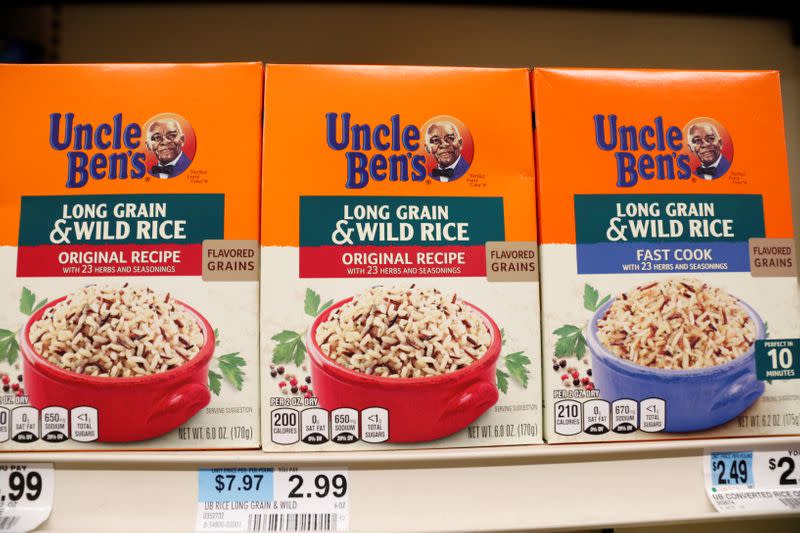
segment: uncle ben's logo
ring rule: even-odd
[[[150,118],[141,126],[135,122],[125,122],[122,113],[115,114],[108,123],[82,123],[77,120],[74,113],[52,113],[50,117],[49,143],[53,149],[66,152],[67,160],[67,173],[66,188],[82,188],[91,180],[116,179],[141,179],[148,175],[160,179],[169,179],[179,175],[188,169],[195,155],[197,143],[193,128],[182,116],[172,113],[161,113]]]
[[[725,127],[714,119],[706,117],[698,117],[691,120],[682,128],[665,125],[663,117],[658,116],[653,119],[652,123],[638,126],[622,124],[614,114],[606,116],[599,114],[593,116],[596,145],[603,151],[614,152],[616,164],[618,187],[633,187],[641,180],[687,180],[694,177],[707,181],[722,177],[729,169],[733,160],[733,142]]]
[[[474,152],[474,143],[469,129],[458,119],[445,115],[438,115],[425,122],[421,129],[413,124],[405,124],[399,114],[392,115],[386,123],[374,124],[361,124],[353,120],[350,113],[326,113],[327,144],[332,150],[344,152],[346,163],[345,188],[360,189],[366,187],[371,181],[410,182],[423,182],[428,178],[441,182],[452,182],[464,176],[472,163]]]

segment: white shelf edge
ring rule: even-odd
[[[278,466],[274,458],[282,459],[281,463],[294,466],[332,464],[350,466],[351,522],[353,532],[387,533],[396,531],[449,533],[464,532],[556,530],[659,525],[798,516],[793,513],[717,513],[706,497],[703,481],[702,454],[706,450],[800,447],[800,438],[773,438],[765,439],[709,440],[685,442],[529,447],[478,460],[474,454],[466,465],[453,460],[420,462],[408,459],[387,464],[374,461],[355,463],[340,460],[332,462],[331,454],[304,454],[300,463],[297,454],[263,454],[257,451],[229,452],[10,454],[0,456],[0,461],[54,462],[57,468],[54,512],[42,532],[79,532],[192,531],[197,505],[197,468],[201,466]],[[403,452],[409,457],[429,456],[429,452]],[[86,502],[103,513],[89,513]],[[487,450],[454,450],[473,454]]]

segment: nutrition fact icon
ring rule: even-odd
[[[358,413],[355,409],[347,408],[340,408],[334,410],[331,415],[332,419],[332,432],[331,441],[341,444],[347,444],[355,442],[359,440],[359,417]]]
[[[11,412],[11,439],[16,442],[25,443],[36,442],[39,438],[39,413],[37,409],[25,406],[14,408]]]
[[[376,407],[364,409],[361,413],[362,441],[372,443],[378,443],[387,441],[389,437],[389,413],[387,409]]]
[[[99,434],[98,418],[97,409],[90,407],[78,407],[71,410],[61,407],[54,406],[45,408],[41,410],[30,406],[19,406],[10,410],[4,407],[0,407],[0,442],[11,440],[21,443],[29,443],[41,440],[50,443],[59,443],[71,439],[77,442],[88,442],[97,441]]]
[[[71,410],[70,415],[70,433],[73,440],[80,442],[90,442],[98,440],[98,413],[96,408],[85,406],[81,406]]]
[[[583,416],[584,432],[595,435],[607,433],[609,431],[610,405],[606,400],[594,399],[584,403]]]
[[[562,435],[575,435],[581,432],[582,427],[581,410],[581,403],[575,400],[564,400],[555,403],[554,407],[555,413],[555,432]]]
[[[352,408],[340,408],[330,411],[320,408],[311,408],[300,411],[289,408],[274,409],[271,414],[271,441],[277,444],[289,445],[301,442],[313,445],[324,444],[330,441],[339,444],[351,444],[360,440],[369,443],[379,443],[387,441],[389,437],[389,411],[383,408],[373,407],[359,411]]]
[[[329,412],[320,408],[313,408],[302,411],[301,416],[301,440],[307,444],[323,444],[329,441]]]
[[[658,398],[647,398],[638,402],[632,399],[621,399],[611,402],[600,399],[592,399],[582,403],[576,400],[562,400],[554,404],[554,427],[557,434],[571,436],[582,432],[591,435],[599,435],[612,431],[618,434],[627,434],[640,430],[646,432],[657,432],[664,431],[666,424],[666,409],[665,400]]]
[[[630,433],[636,431],[638,420],[638,406],[637,402],[631,399],[622,399],[613,402],[611,407],[612,417],[612,421],[611,428],[615,433],[624,434]]]
[[[8,441],[10,437],[10,429],[9,425],[10,415],[10,411],[4,407],[0,407],[0,443]]]
[[[42,429],[42,440],[55,443],[64,441],[69,439],[69,420],[68,410],[62,407],[47,407],[41,411]]]
[[[300,440],[299,413],[297,410],[289,408],[280,408],[272,411],[271,416],[271,438],[274,443],[282,445],[288,445],[296,443]]]
[[[665,418],[666,404],[664,400],[659,398],[649,398],[640,402],[640,430],[647,432],[658,432],[664,430],[666,423]]]

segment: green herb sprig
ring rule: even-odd
[[[586,323],[580,326],[569,324],[565,324],[552,332],[558,337],[556,342],[554,355],[557,357],[574,357],[580,360],[586,355],[587,343],[583,333]],[[610,299],[610,295],[607,295],[600,299],[598,290],[588,284],[584,284],[583,305],[586,310],[594,313]]]
[[[246,373],[243,371],[247,364],[246,360],[240,356],[240,352],[235,352],[217,356],[214,360],[216,363],[216,370],[209,370],[208,379],[208,385],[211,392],[217,396],[219,396],[223,379],[226,381],[238,391],[242,390],[244,380]],[[215,346],[220,346],[220,336],[219,331],[216,327],[214,330],[215,339]]]
[[[9,365],[13,365],[17,361],[19,354],[19,344],[14,331],[7,329],[0,329],[0,361],[7,361]],[[33,314],[48,302],[48,298],[43,298],[37,302],[37,298],[36,294],[24,286],[19,301],[19,308],[20,312],[28,316]]]
[[[272,362],[275,364],[285,364],[292,363],[299,367],[305,359],[307,350],[303,340],[307,330],[299,331],[287,330],[283,330],[270,338],[277,343],[273,348],[272,355],[273,353]],[[304,312],[311,317],[316,317],[323,311],[332,305],[333,300],[329,300],[321,304],[321,296],[311,289],[306,289],[304,304]]]
[[[508,392],[509,378],[518,383],[523,389],[527,389],[529,379],[531,360],[521,351],[517,351],[501,357],[505,371],[498,366],[496,370],[496,381],[498,389],[505,394]],[[501,329],[501,346],[505,346],[506,342],[504,329]]]

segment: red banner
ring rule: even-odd
[[[18,248],[17,277],[82,277],[107,276],[202,276],[202,244],[198,244],[108,245],[58,245],[23,246]]]
[[[486,275],[485,246],[324,246],[300,248],[300,277],[305,278],[434,277],[482,277]]]

